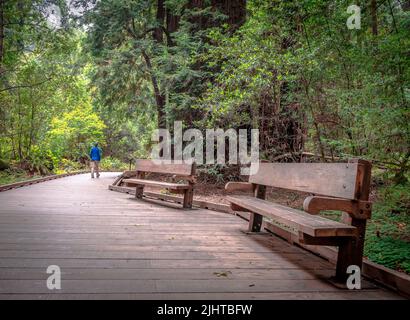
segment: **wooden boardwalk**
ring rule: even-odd
[[[117,174],[103,173],[100,179],[91,180],[89,175],[73,176],[0,193],[0,299],[73,299],[77,298],[100,299],[335,299],[396,299],[400,297],[389,291],[375,286],[359,291],[340,290],[327,282],[326,278],[333,273],[334,267],[324,260],[271,235],[247,235],[242,231],[246,229],[247,222],[235,216],[203,209],[182,210],[170,204],[166,206],[152,202],[135,200],[129,195],[108,191],[107,187]],[[51,291],[46,286],[47,275],[46,270],[49,265],[58,265],[62,272],[62,289]]]

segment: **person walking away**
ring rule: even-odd
[[[100,177],[99,168],[99,164],[101,160],[101,151],[98,147],[98,143],[95,143],[90,152],[91,166],[91,178],[94,178],[94,172],[96,175],[98,179]]]

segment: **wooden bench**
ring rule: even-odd
[[[254,191],[254,196],[228,196],[233,211],[250,211],[249,227],[248,232],[260,232],[262,224],[263,217],[269,218],[280,227],[298,235],[299,242],[308,245],[316,245],[335,246],[339,247],[336,268],[336,281],[345,282],[348,275],[347,271],[348,265],[356,265],[362,267],[363,250],[366,224],[367,219],[371,218],[371,204],[369,200],[371,169],[371,164],[365,160],[354,159],[346,163],[261,163],[257,173],[250,176],[248,183],[229,182],[225,187],[227,191],[244,190]],[[269,202],[265,200],[267,186],[310,193],[315,195],[306,198],[303,205],[304,211]],[[341,222],[333,221],[317,215],[322,210],[335,210],[343,212]]]
[[[136,187],[136,198],[142,198],[145,185],[146,186],[150,186],[166,188],[173,193],[181,193],[184,195],[183,206],[185,208],[192,208],[194,184],[195,184],[195,174],[196,168],[195,163],[189,164],[175,164],[171,163],[157,164],[151,160],[136,160],[136,171],[128,171],[123,174],[126,178],[121,181],[127,186]],[[154,173],[172,176],[174,180],[183,180],[183,183],[176,183],[145,179],[147,174]]]

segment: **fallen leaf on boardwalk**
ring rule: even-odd
[[[233,274],[232,273],[231,271],[228,271],[224,272],[214,272],[214,276],[215,275],[218,277],[228,277],[229,274]]]

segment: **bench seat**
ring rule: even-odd
[[[277,222],[285,225],[298,231],[313,237],[352,237],[356,236],[356,228],[339,222],[330,220],[319,216],[312,215],[302,211],[284,206],[261,199],[249,196],[228,196],[228,200],[233,204],[248,211],[268,217]]]
[[[157,181],[141,179],[124,179],[123,182],[129,185],[144,185],[149,186],[162,187],[177,190],[185,190],[190,188],[190,185],[188,184],[172,183]]]

